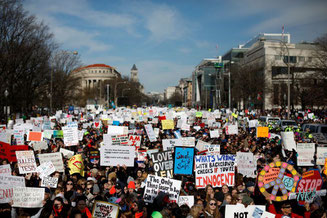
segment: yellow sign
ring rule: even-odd
[[[268,139],[269,135],[269,128],[267,127],[257,127],[257,137],[267,137]]]
[[[327,158],[325,158],[325,162],[324,167],[325,168],[323,172],[327,177]]]
[[[237,114],[233,113],[232,112],[232,116],[235,118],[239,117],[238,116]]]
[[[84,176],[84,166],[83,159],[81,154],[77,154],[79,155],[76,155],[72,157],[71,158],[68,162],[68,166],[70,169],[70,173],[71,175],[75,173],[79,173],[82,176]]]
[[[164,120],[160,121],[162,122],[162,128],[163,130],[170,129],[174,129],[174,121],[172,120]]]
[[[203,113],[201,112],[196,112],[196,117],[202,117]]]

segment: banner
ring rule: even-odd
[[[269,128],[267,127],[257,127],[257,132],[256,130],[257,135],[257,138],[261,137],[268,138],[269,136]]]
[[[50,177],[46,176],[42,178],[41,183],[41,187],[44,187],[57,188],[58,180],[58,178],[56,177]]]
[[[75,127],[62,127],[63,132],[64,142],[65,146],[73,146],[78,145],[79,141],[78,133],[78,129]]]
[[[238,132],[238,126],[236,125],[227,125],[225,128],[226,135],[232,135],[236,134],[237,136]]]
[[[174,129],[174,120],[164,120],[160,121],[162,122],[162,130],[170,129]]]
[[[28,146],[26,145],[19,145],[11,146],[10,144],[2,142],[0,142],[0,158],[2,159],[6,159],[10,162],[17,162],[16,153],[14,152],[19,151],[28,150]]]
[[[119,208],[117,205],[113,204],[103,201],[95,201],[92,212],[92,217],[101,218],[117,218],[119,213]]]
[[[145,128],[150,141],[150,142],[154,142],[158,140],[157,139],[153,130],[153,128],[151,124],[148,124],[144,126]]]
[[[30,150],[31,151],[16,151],[17,163],[18,163],[19,171],[20,174],[30,173],[38,171],[35,169],[37,168],[35,159],[34,152]]]
[[[135,166],[134,165],[135,152],[135,148],[130,146],[108,146],[110,147],[106,147],[100,148],[100,165],[103,166],[110,166],[125,165],[131,167]]]
[[[324,165],[325,161],[325,160],[327,157],[327,147],[317,147],[317,157],[316,164],[319,165]]]
[[[116,146],[124,145],[128,145],[129,141],[129,137],[126,133],[125,135],[111,135],[111,145]]]
[[[182,146],[182,142],[181,139],[162,139],[163,150],[165,151],[172,150],[170,151],[174,150],[174,147],[177,146]]]
[[[28,141],[42,141],[43,139],[43,133],[41,132],[35,132],[32,131],[28,132],[27,142]]]
[[[81,154],[76,154],[78,155],[74,155],[68,162],[68,168],[71,170],[69,171],[70,175],[71,175],[75,173],[79,173],[82,176],[84,176],[84,164],[83,159]]]
[[[198,188],[205,188],[209,183],[214,187],[220,187],[225,184],[229,186],[235,186],[235,181],[234,177],[235,173],[235,155],[196,155],[195,158],[195,164],[196,186]]]
[[[175,156],[174,161],[174,173],[175,175],[179,174],[184,175],[192,175],[193,173],[193,166],[194,152],[194,148],[188,147],[175,147],[175,151],[174,152]]]
[[[195,137],[183,137],[181,138],[182,142],[182,146],[189,147],[194,147],[195,145]]]
[[[31,208],[39,208],[43,207],[43,203],[45,190],[44,188],[40,188],[20,187],[14,187],[13,190],[13,203],[12,207]]]
[[[257,165],[254,159],[253,153],[249,152],[237,152],[236,155],[237,171],[244,176],[252,178],[256,178],[255,172],[257,168]]]
[[[160,191],[168,194],[169,196],[169,201],[171,202],[175,202],[177,203],[179,197],[181,186],[182,181],[161,177],[160,177],[152,175],[148,175],[145,186],[144,195],[143,197],[145,202],[152,203]]]
[[[163,151],[165,152],[152,153],[151,156],[153,162],[153,166],[155,173],[156,176],[171,178],[173,177],[173,164],[174,166],[173,156],[171,151]]]
[[[42,164],[48,162],[52,162],[56,170],[56,171],[60,172],[64,172],[64,167],[62,158],[62,154],[60,152],[56,152],[54,153],[50,153],[40,154],[38,155],[40,164]]]
[[[56,169],[55,168],[55,167],[52,162],[45,162],[41,164],[37,167],[37,172],[40,173],[39,177],[42,178],[46,176],[48,176],[53,173],[54,173]]]
[[[296,144],[294,138],[294,133],[292,132],[281,132],[282,142],[283,140],[284,148],[287,150],[292,151],[292,149],[295,149],[296,151]]]
[[[300,166],[314,166],[314,162],[315,144],[313,143],[297,143],[297,155],[298,153],[297,160],[297,165]]]

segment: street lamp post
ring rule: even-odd
[[[5,99],[5,111],[6,117],[5,115],[6,119],[6,121],[5,121],[7,125],[8,121],[8,104],[7,106],[8,99],[7,99],[9,95],[9,93],[7,89],[6,89],[4,93]]]
[[[118,84],[124,84],[128,83],[125,81],[123,82],[117,82],[115,85],[114,97],[116,108],[117,106],[117,88]]]

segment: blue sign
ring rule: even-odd
[[[69,106],[69,111],[74,111],[74,106]]]
[[[184,175],[192,175],[193,173],[193,168],[194,152],[194,148],[192,147],[175,147],[175,153],[174,151],[175,156],[174,161],[174,174],[177,175],[177,174]]]
[[[118,121],[113,121],[113,125],[115,126],[119,126],[120,124],[120,122]]]

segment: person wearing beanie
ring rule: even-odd
[[[248,196],[249,195],[244,195],[242,201],[242,202],[245,206],[246,207],[249,205],[254,205],[254,203],[253,199]]]

